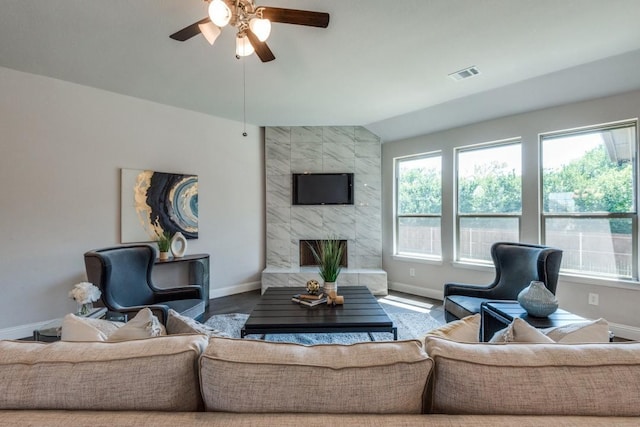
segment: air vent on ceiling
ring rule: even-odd
[[[448,75],[451,78],[456,81],[458,81],[476,76],[476,75],[481,74],[476,66],[470,66],[470,67],[457,71]]]

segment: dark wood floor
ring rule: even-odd
[[[417,312],[428,313],[435,319],[444,324],[444,314],[441,301],[427,298],[394,291],[389,291],[389,296],[377,296],[378,300],[387,313]],[[203,323],[207,319],[216,314],[239,313],[249,314],[253,309],[261,294],[260,290],[252,291],[219,298],[210,300],[210,306],[204,314]]]

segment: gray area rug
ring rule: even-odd
[[[347,344],[359,342],[371,341],[367,333],[318,333],[316,334],[283,334],[249,335],[245,339],[263,339],[267,341],[296,343],[308,345],[328,343]],[[420,338],[429,331],[440,326],[439,322],[426,313],[390,313],[389,316],[398,330],[398,340]],[[247,314],[234,313],[230,314],[215,315],[206,321],[206,325],[223,332],[234,338],[240,338],[240,331],[249,316]],[[372,333],[374,341],[392,341],[394,336],[390,333]]]

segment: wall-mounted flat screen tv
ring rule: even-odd
[[[292,174],[292,205],[327,205],[354,204],[353,181],[354,173],[308,173],[304,174]]]

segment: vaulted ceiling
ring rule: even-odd
[[[322,29],[275,23],[268,43],[277,60],[262,64],[255,55],[238,61],[234,55],[234,29],[226,28],[212,47],[200,35],[182,43],[170,39],[168,35],[207,16],[207,3],[199,0],[4,0],[0,2],[0,66],[42,75],[238,121],[244,120],[243,99],[246,87],[246,122],[259,126],[334,125],[363,125],[390,141],[509,114],[633,90],[640,87],[640,0],[257,0],[259,5],[329,12],[331,18],[328,29]],[[467,80],[453,81],[447,74],[475,65],[481,74]]]

